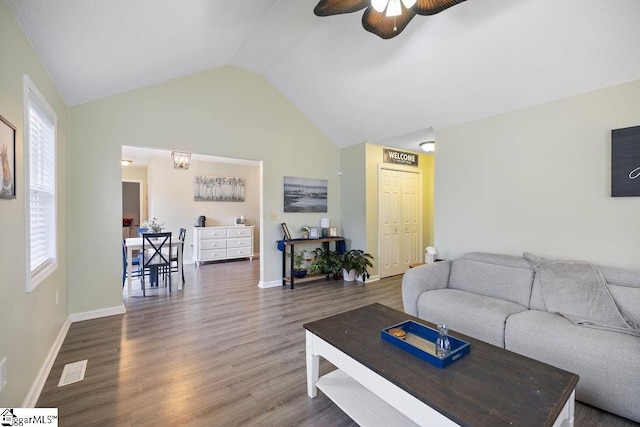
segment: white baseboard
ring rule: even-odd
[[[104,317],[115,315],[124,314],[126,313],[126,309],[124,305],[111,307],[90,311],[78,313],[74,313],[70,314],[70,318],[71,322],[75,322],[94,319]]]
[[[380,276],[378,275],[372,275],[366,280],[365,284],[371,282],[379,281],[380,280]],[[357,281],[361,283],[363,282],[359,281]]]
[[[36,405],[53,365],[62,345],[72,322],[69,317],[68,317],[62,326],[58,334],[47,355],[47,356],[31,386],[22,404],[22,408],[34,408]]]
[[[268,288],[281,287],[282,285],[282,279],[278,280],[270,281],[266,282],[260,281],[258,285],[258,287],[263,288]]]

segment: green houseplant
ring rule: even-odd
[[[373,267],[371,260],[373,260],[373,256],[370,254],[358,249],[352,249],[345,253],[342,258],[343,277],[345,281],[351,281],[355,280],[356,276],[361,276],[363,282],[370,277],[367,267]]]
[[[292,273],[293,277],[300,278],[305,277],[307,273],[307,269],[302,267],[306,264],[306,255],[304,251],[295,251],[294,255],[294,269]]]
[[[341,255],[326,248],[318,247],[313,251],[314,259],[311,265],[311,270],[316,271],[320,274],[325,274],[329,277],[330,276],[336,278],[339,274],[342,264]]]

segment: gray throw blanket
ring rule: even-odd
[[[605,280],[599,269],[588,262],[576,261],[541,260],[525,252],[524,257],[531,263],[540,282],[542,296],[548,311],[558,313],[577,325],[629,334],[640,337],[640,329],[637,323],[615,299],[611,293]]]

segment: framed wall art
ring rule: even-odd
[[[0,189],[0,199],[12,199],[16,198],[15,168],[16,164],[15,154],[16,146],[16,128],[2,116],[0,116],[0,164],[2,168],[2,183]]]
[[[284,176],[284,212],[327,212],[328,181],[321,179],[315,179],[292,177]]]
[[[612,130],[611,135],[611,197],[617,197],[640,196],[640,126]]]
[[[194,179],[194,201],[212,201],[235,202],[245,202],[245,184],[246,180],[244,178],[230,177],[219,177],[197,176]]]
[[[284,238],[286,240],[291,240],[291,235],[288,228],[286,223],[281,223],[281,227],[283,232]]]

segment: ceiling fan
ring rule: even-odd
[[[366,30],[375,34],[384,39],[390,39],[400,34],[415,15],[433,15],[466,0],[320,0],[314,9],[315,16],[328,16],[355,12],[366,8],[362,20],[362,25]]]

